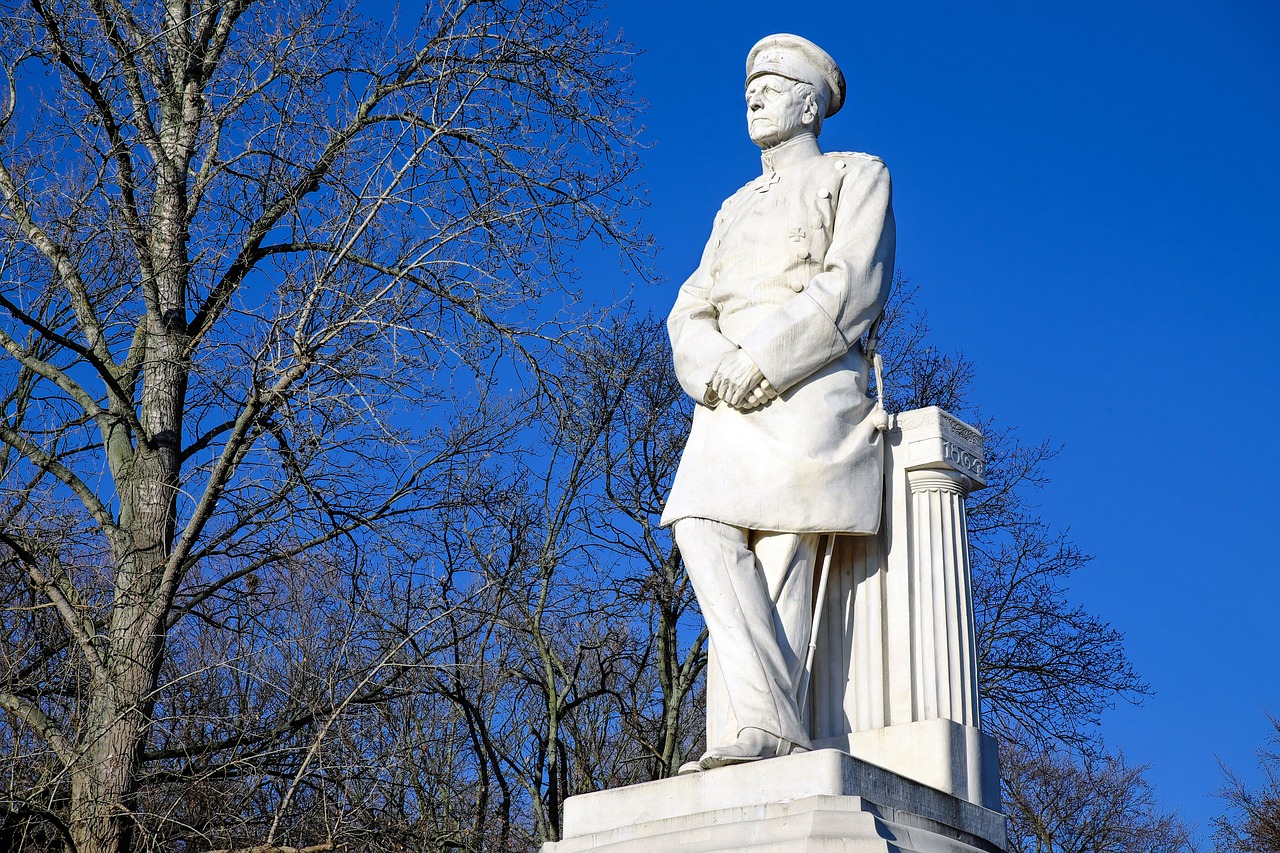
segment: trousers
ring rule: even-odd
[[[757,728],[798,745],[809,747],[809,726],[800,718],[798,693],[812,624],[812,586],[821,535],[754,531],[707,519],[688,517],[675,522],[673,531],[710,634],[713,664],[720,672],[708,674],[709,685],[718,680],[731,718],[726,727],[735,739],[745,727]],[[712,704],[721,701],[708,686],[710,717],[716,714]],[[709,726],[707,747],[729,745],[709,742],[715,735]]]

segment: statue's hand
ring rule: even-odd
[[[735,408],[741,408],[753,391],[759,387],[764,378],[763,374],[748,355],[739,348],[725,355],[717,366],[710,382],[711,387],[720,398]]]
[[[767,379],[762,379],[759,385],[750,392],[742,405],[738,407],[741,411],[749,411],[764,405],[780,396]]]

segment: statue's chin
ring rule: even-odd
[[[763,150],[770,148],[782,143],[785,139],[777,132],[776,128],[771,127],[758,130],[753,130],[749,131],[752,142]]]
[[[806,128],[801,127],[789,132],[781,132],[777,127],[770,127],[766,129],[762,128],[757,132],[749,132],[753,143],[763,150],[767,150],[778,146],[804,135],[808,132]]]

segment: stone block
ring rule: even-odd
[[[852,733],[845,736],[817,742],[815,746],[828,746],[844,750],[861,759],[994,811],[1001,811],[997,740],[974,727],[962,725],[946,719],[934,719]]]
[[[574,797],[565,802],[564,840],[544,845],[543,853],[682,851],[708,853],[715,851],[814,851],[896,851],[926,853],[998,853],[1005,846],[1005,820],[1001,814],[940,791],[832,748]]]

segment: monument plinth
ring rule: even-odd
[[[831,748],[808,753],[717,769],[708,772],[572,797],[566,802],[564,839],[543,845],[543,853],[669,853],[712,853],[716,851],[809,851],[879,851],[903,853],[997,853],[1005,847],[1005,816],[949,795]]]

